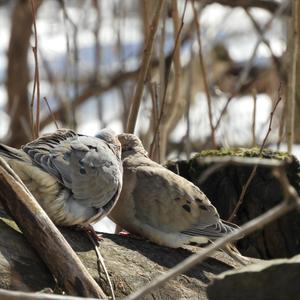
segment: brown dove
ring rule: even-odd
[[[191,242],[203,243],[209,240],[214,240],[231,232],[235,229],[235,225],[231,224],[225,224],[220,218],[216,209],[202,191],[189,181],[165,168],[149,158],[140,140],[134,134],[122,134],[117,137],[122,144],[123,178],[123,188],[119,199],[114,209],[110,212],[109,217],[117,224],[129,232],[146,238],[157,244],[175,248]]]
[[[78,134],[71,130],[61,129],[54,133],[45,135],[27,144],[20,149],[16,149],[0,143],[0,156],[5,159],[10,166],[17,174],[35,197],[55,224],[64,226],[81,225],[85,226],[95,222],[106,215],[114,206],[119,196],[122,184],[121,146],[116,136],[110,129],[103,129],[96,138]]]

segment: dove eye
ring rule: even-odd
[[[188,205],[186,204],[181,207],[186,210],[186,211],[190,213],[191,211],[191,207]]]
[[[94,151],[98,152],[98,148],[94,146],[88,145],[90,146],[88,146],[90,150],[94,150]]]
[[[70,160],[71,156],[70,152],[66,152],[63,157],[63,159],[67,161]]]
[[[86,174],[86,171],[82,166],[79,171],[81,175],[82,173],[82,175]]]

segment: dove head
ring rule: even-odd
[[[105,128],[101,130],[100,131],[97,135],[96,133],[96,137],[106,142],[107,144],[115,154],[119,157],[121,156],[121,145],[117,137],[115,132],[111,129],[109,128]]]
[[[147,155],[147,153],[143,146],[142,142],[141,141],[137,136],[133,134],[128,134],[124,133],[117,136],[121,144],[122,149],[122,153],[127,151],[142,152],[142,153]]]

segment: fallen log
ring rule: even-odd
[[[3,300],[98,300],[95,298],[86,298],[70,296],[54,295],[53,293],[53,295],[42,293],[23,292],[19,291],[10,291],[2,289],[0,289],[0,299]]]
[[[171,268],[196,251],[201,251],[200,247],[188,246],[178,249],[172,249],[155,245],[145,240],[109,234],[103,234],[104,239],[100,245],[100,251],[105,261],[115,292],[116,297],[120,299],[132,293],[162,273]],[[48,288],[59,294],[63,292],[57,285],[46,266],[23,236],[14,222],[5,217],[0,217],[0,288],[35,292]],[[216,252],[213,256],[200,265],[170,281],[164,286],[148,295],[145,299],[194,299],[207,300],[206,288],[214,276],[230,269],[241,266],[224,252]],[[65,228],[60,228],[64,236],[76,253],[96,282],[101,285],[105,293],[109,294],[110,290],[106,277],[98,268],[96,255],[93,246],[84,233]]]

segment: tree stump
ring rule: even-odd
[[[203,158],[210,156],[218,156],[259,157],[259,148],[249,149],[223,150],[203,151],[196,155],[188,161],[169,162],[166,167],[191,181],[198,186],[206,194],[218,211],[222,219],[227,220],[231,214],[237,203],[243,187],[247,181],[253,168],[252,166],[238,166],[230,163],[225,165],[209,176],[204,182],[199,184],[199,180],[204,172],[215,164],[203,162]],[[246,256],[268,259],[273,258],[290,257],[300,253],[300,217],[298,211],[293,211],[264,228],[263,230],[256,232],[241,240],[237,243],[238,249]],[[246,193],[242,204],[238,211],[236,218],[233,220],[236,224],[241,225],[262,214],[282,201],[283,197],[281,187],[277,179],[273,176],[271,168],[263,167],[259,166],[255,175]],[[287,153],[269,150],[264,150],[261,157],[283,160],[287,163],[286,170],[290,183],[294,186],[299,194],[300,188],[300,177],[299,179],[300,166],[299,161],[293,156],[289,156]]]

